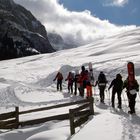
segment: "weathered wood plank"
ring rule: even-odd
[[[75,130],[74,121],[74,114],[72,109],[69,109],[69,115],[70,125],[70,129],[71,135],[75,134]]]
[[[90,105],[90,103],[88,103],[83,105],[82,105],[79,107],[72,109],[71,108],[71,113],[75,113],[79,111],[89,107]]]
[[[83,124],[89,119],[89,114],[85,114],[87,115],[82,116],[77,120],[74,122],[74,126],[75,128],[82,125]]]
[[[83,124],[89,119],[89,116],[94,114],[94,110],[93,106],[94,98],[92,97],[86,100],[89,102],[85,104],[80,106],[81,107],[79,107],[72,109],[69,110],[70,127],[70,129],[71,135],[75,134],[75,128],[82,125]],[[88,108],[89,106],[89,110],[80,111],[86,108]],[[75,120],[77,116],[79,117],[75,122]]]
[[[61,104],[52,106],[46,107],[35,109],[24,111],[19,112],[19,114],[23,114],[35,112],[40,111],[48,110],[57,108],[69,106],[79,104],[85,103],[91,101],[89,100],[86,99],[78,101],[67,103]]]
[[[91,111],[89,110],[83,110],[85,111],[75,112],[74,115],[75,117],[79,117],[84,115],[85,114],[89,113]]]
[[[11,124],[5,125],[4,126],[0,126],[0,129],[16,129],[17,128],[17,124],[15,123]]]
[[[30,125],[38,124],[43,123],[48,121],[57,120],[64,120],[69,118],[69,114],[67,113],[65,114],[57,115],[43,118],[39,119],[36,119],[23,122],[19,122],[19,125],[23,126]]]
[[[0,122],[0,127],[4,126],[5,125],[16,123],[16,119],[11,119],[13,120],[1,121]]]
[[[4,120],[12,118],[14,118],[16,114],[15,112],[10,112],[8,113],[0,114],[0,120]]]

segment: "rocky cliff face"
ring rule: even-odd
[[[60,35],[56,33],[52,33],[48,32],[48,38],[51,44],[54,48],[56,50],[60,50],[73,48],[78,47],[78,44],[71,42],[69,43],[63,39]]]
[[[44,26],[32,15],[30,11],[26,10],[25,8],[21,6],[16,4],[13,0],[0,0],[0,60],[5,59],[13,58],[17,57],[26,56],[34,54],[45,53],[50,53],[55,51],[49,42],[47,37],[47,33]]]

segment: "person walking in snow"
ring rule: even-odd
[[[86,97],[87,99],[91,97],[92,97],[92,86],[90,81],[87,81],[86,87],[86,91],[87,95]]]
[[[106,86],[107,82],[105,74],[102,72],[101,71],[98,77],[98,81],[97,79],[95,86],[98,85],[99,89],[100,101],[100,102],[104,103],[105,94],[104,93]]]
[[[127,91],[126,91],[128,99],[130,111],[127,112],[131,114],[135,113],[135,107],[136,101],[137,93],[139,90],[139,85],[136,79],[134,79],[134,80],[130,82],[128,79],[128,78],[124,81],[123,88],[126,88]]]
[[[121,74],[117,74],[116,77],[111,83],[108,89],[109,91],[111,87],[112,89],[112,96],[111,99],[113,109],[115,106],[114,101],[115,103],[115,95],[117,92],[118,102],[118,108],[120,108],[121,110],[122,106],[122,102],[121,95],[123,87],[123,83]]]
[[[68,81],[68,93],[74,94],[73,93],[73,86],[74,78],[74,74],[71,72],[70,71],[66,79],[64,80],[67,81]]]
[[[58,72],[53,81],[57,80],[57,92],[58,90],[62,91],[62,86],[63,76],[61,72]]]
[[[77,95],[77,89],[78,89],[80,93],[80,85],[78,81],[78,80],[80,76],[79,71],[77,70],[74,77],[74,88],[75,86],[74,90],[75,88],[74,94]]]
[[[91,85],[94,86],[94,81],[95,79],[93,73],[93,69],[89,69],[88,75],[88,79],[89,79]]]
[[[79,77],[78,81],[80,85],[80,96],[83,97],[84,97],[84,90],[86,87],[86,83],[88,78],[88,74],[84,66],[82,66],[81,69],[82,70]]]

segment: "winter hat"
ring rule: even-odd
[[[85,71],[85,66],[83,66],[81,67],[82,71]]]
[[[122,78],[121,74],[117,74],[116,77],[118,79],[122,79]]]

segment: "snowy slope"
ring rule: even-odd
[[[19,106],[21,110],[25,110],[31,108],[61,103],[65,102],[69,102],[81,98],[78,96],[70,96],[67,92],[67,84],[65,81],[63,84],[63,93],[56,92],[56,84],[53,80],[58,70],[60,70],[63,74],[65,78],[69,71],[75,71],[76,69],[80,70],[81,65],[85,65],[87,67],[89,62],[92,62],[93,66],[94,72],[95,77],[97,77],[100,71],[104,71],[107,76],[109,82],[114,79],[117,73],[121,73],[123,77],[123,81],[127,76],[127,72],[126,65],[128,61],[132,61],[135,63],[136,73],[137,79],[140,84],[140,28],[136,28],[138,29],[128,31],[125,33],[118,34],[112,37],[97,40],[90,44],[76,48],[68,50],[64,50],[50,54],[46,54],[33,56],[5,61],[0,61],[0,112],[5,112],[11,109],[15,106]],[[80,129],[80,132],[77,128],[76,134],[70,139],[69,122],[67,121],[57,121],[49,122],[35,126],[31,127],[22,128],[8,132],[4,133],[0,132],[0,140],[54,140],[58,139],[63,140],[69,139],[76,140],[88,139],[89,140],[92,138],[96,140],[100,140],[102,139],[106,140],[110,139],[117,140],[140,140],[140,96],[137,97],[137,102],[136,109],[137,115],[132,117],[127,114],[128,109],[127,105],[128,105],[126,96],[125,95],[125,90],[123,93],[123,112],[115,112],[110,108],[109,103],[109,94],[107,90],[106,95],[105,105],[100,104],[95,100],[95,116],[89,120],[89,122]],[[98,88],[96,88],[96,94],[95,99],[98,99]],[[34,118],[36,115],[31,115],[27,118]],[[36,116],[42,116],[45,115],[41,113]],[[63,110],[61,111],[65,112],[68,110]]]

